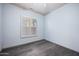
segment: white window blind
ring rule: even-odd
[[[23,17],[21,21],[21,37],[29,37],[36,36],[37,32],[37,22],[35,18],[31,17]]]

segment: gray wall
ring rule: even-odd
[[[1,45],[2,41],[1,43],[2,39],[2,4],[0,4],[0,52],[2,48],[1,46],[2,44]]]
[[[41,15],[28,10],[24,10],[15,6],[8,4],[4,4],[3,7],[3,17],[4,15],[3,22],[3,40],[4,38],[3,44],[3,48],[6,48],[18,45],[24,44],[35,41],[43,39],[43,23],[44,17]],[[28,38],[21,39],[20,36],[20,20],[22,16],[31,16],[36,18],[38,23],[38,37]]]
[[[71,49],[79,52],[79,4],[68,4],[64,5],[64,6],[60,8],[55,11],[52,12],[46,16],[45,21],[46,19],[45,24],[45,30],[46,28],[45,34],[45,38],[50,41],[58,44]]]

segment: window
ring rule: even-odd
[[[37,32],[37,22],[35,18],[31,17],[23,17],[21,21],[21,37],[24,37],[22,38],[27,37],[31,37],[36,36]]]

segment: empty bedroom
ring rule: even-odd
[[[79,3],[0,3],[0,56],[79,56]]]

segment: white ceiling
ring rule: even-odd
[[[44,15],[48,14],[50,12],[55,10],[60,7],[64,5],[64,3],[15,3],[13,4],[24,9],[28,9],[41,14]]]

